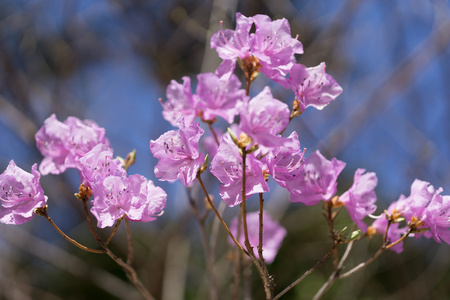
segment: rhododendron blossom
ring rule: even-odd
[[[269,173],[273,178],[281,187],[285,188],[289,185],[293,184],[299,177],[303,175],[303,165],[305,161],[304,155],[305,151],[300,149],[300,144],[297,133],[294,132],[287,138],[293,141],[292,142],[293,148],[283,147],[279,147],[269,152],[266,159]]]
[[[109,176],[113,176],[126,177],[126,172],[121,163],[119,159],[113,159],[113,153],[110,147],[108,147],[102,144],[99,144],[81,158],[80,157],[81,172],[83,179],[87,183],[89,187],[93,188],[98,185],[102,185],[105,178]]]
[[[262,234],[263,238],[262,242],[263,256],[265,260],[269,264],[273,262],[287,233],[285,228],[281,226],[278,222],[274,220],[268,212],[263,211],[263,223],[264,225]],[[250,245],[254,248],[255,255],[259,258],[259,254],[257,250],[259,242],[259,212],[252,212],[247,214],[247,226]],[[231,223],[230,230],[236,237],[238,234],[238,222],[237,218],[234,218]],[[243,228],[241,225],[239,244],[244,245],[245,238]],[[233,240],[228,239],[229,244],[233,244]]]
[[[436,242],[441,243],[441,240],[445,241],[448,244],[450,244],[450,196],[440,196],[441,189],[438,189],[433,196],[429,204],[423,213],[423,217],[419,219],[424,223],[423,227],[428,228],[430,230],[423,233],[415,234],[418,238],[423,234],[427,238],[433,238]]]
[[[289,118],[290,112],[288,106],[284,103],[274,98],[273,97],[269,87],[265,87],[263,91],[249,101],[244,103],[240,110],[240,119],[239,129],[247,134],[263,151],[273,149],[276,147],[294,147],[293,141],[291,139],[280,136],[279,133],[285,129],[289,122]]]
[[[163,109],[162,115],[168,122],[174,126],[178,126],[178,120],[182,117],[184,118],[185,122],[189,124],[193,122],[198,113],[197,108],[198,98],[192,94],[191,85],[191,81],[189,77],[183,77],[183,83],[181,84],[173,80],[171,82],[167,88],[166,92],[167,100],[164,104],[161,100],[161,102]]]
[[[301,112],[304,112],[307,107],[311,106],[319,110],[321,110],[340,95],[343,90],[337,82],[333,78],[333,77],[325,72],[325,63],[322,63],[315,67],[307,68],[301,64],[296,64],[291,68],[288,81],[291,88],[294,92],[296,98],[299,102],[300,106],[299,107]]]
[[[126,216],[129,220],[145,222],[152,221],[163,212],[166,204],[166,193],[160,188],[154,186],[152,182],[140,175],[130,175],[129,177],[109,176],[104,179],[101,185],[96,185],[93,189],[94,199],[92,203],[91,213],[97,218],[97,223],[98,227],[102,228],[113,225],[115,221]]]
[[[390,225],[387,234],[387,239],[388,243],[394,242],[401,238],[407,231],[407,226],[401,227],[401,223],[394,223]],[[372,223],[371,227],[376,230],[377,233],[384,236],[388,225],[388,221],[384,213],[379,217]],[[403,240],[397,244],[388,249],[390,249],[398,254],[403,252]],[[386,211],[390,215],[396,211],[395,207],[396,203],[395,202],[390,205]],[[399,201],[402,201],[405,197],[401,194]]]
[[[242,180],[243,172],[243,168],[242,164],[243,160],[238,148],[227,134],[223,136],[218,151],[211,163],[210,170],[213,175],[217,177],[222,184],[219,188],[219,193],[228,206],[232,207],[242,202],[242,190],[243,184]],[[246,196],[248,197],[256,193],[261,193],[269,191],[269,188],[263,174],[262,167],[262,163],[254,157],[253,153],[246,156]]]
[[[198,80],[198,83],[196,91],[199,101],[198,106],[201,111],[202,119],[208,121],[213,121],[217,115],[225,119],[228,123],[232,123],[236,114],[238,114],[238,109],[242,103],[245,97],[245,90],[240,89],[241,83],[237,77],[233,74],[228,78],[222,78],[213,73],[202,73],[197,76]]]
[[[68,168],[76,168],[80,170],[79,159],[94,147],[99,144],[104,144],[109,146],[109,142],[105,137],[105,130],[92,121],[88,120],[82,121],[74,117],[69,117],[63,122],[58,121],[53,113],[49,118],[45,120],[44,124],[35,135],[37,147],[44,157],[39,167],[40,172],[44,175],[50,174],[59,174],[63,172]]]
[[[288,189],[290,192],[290,202],[300,202],[306,205],[314,205],[322,201],[327,201],[334,196],[337,190],[337,178],[338,176],[345,166],[345,163],[334,158],[331,161],[327,160],[318,150],[310,155],[303,166],[303,174],[299,178],[288,185]]]
[[[150,149],[154,157],[159,159],[158,163],[155,167],[155,175],[162,180],[173,181],[179,178],[185,186],[189,186],[196,177],[199,169],[204,162],[205,157],[203,153],[199,153],[199,140],[204,131],[200,127],[198,123],[185,125],[183,119],[180,119],[178,123],[180,129],[176,131],[172,130],[165,133],[156,140],[150,140]]]
[[[31,169],[31,174],[16,166],[15,162],[11,160],[7,168],[0,176],[0,221],[1,223],[18,225],[31,220],[34,213],[34,209],[42,207],[46,204],[47,198],[39,182],[41,174],[37,170],[37,164],[34,164]]]
[[[364,233],[367,229],[367,225],[361,220],[365,217],[375,212],[376,208],[375,201],[376,203],[376,195],[374,191],[378,181],[375,173],[371,172],[364,174],[365,170],[363,169],[357,169],[354,176],[354,181],[349,190],[339,197],[339,201],[343,203],[350,215],[352,219],[361,230]]]
[[[236,62],[238,58],[242,61],[247,59],[261,65],[260,71],[264,73],[267,77],[283,84],[285,76],[295,62],[295,54],[303,54],[303,45],[296,39],[291,37],[290,27],[287,19],[271,20],[267,15],[256,15],[252,17],[246,17],[239,13],[236,13],[236,30],[225,29],[221,29],[212,36],[210,41],[211,47],[215,49],[226,65],[233,69],[235,65],[229,63],[229,61]],[[251,34],[251,30],[253,25],[255,26],[255,32]]]

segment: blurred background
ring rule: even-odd
[[[154,1],[150,0],[98,1],[92,0],[36,1],[2,0],[0,7],[0,171],[4,170],[11,159],[26,171],[43,159],[35,146],[34,134],[53,112],[61,122],[69,116],[93,120],[104,128],[116,155],[124,157],[133,149],[137,149],[137,161],[129,172],[142,174],[167,191],[168,205],[165,214],[155,222],[132,225],[135,249],[135,266],[141,279],[157,299],[208,299],[208,279],[198,225],[190,208],[186,189],[178,183],[159,182],[154,176],[153,169],[156,163],[149,150],[149,139],[156,139],[172,127],[161,117],[162,107],[157,99],[165,99],[165,90],[171,79],[180,81],[182,76],[194,77],[201,72],[213,72],[220,63],[218,56],[209,46],[209,37],[219,29],[221,19],[225,27],[233,29],[236,11],[248,16],[262,14],[290,20],[292,36],[298,35],[305,52],[297,61],[309,67],[326,61],[328,71],[344,89],[344,93],[322,111],[311,108],[289,125],[287,132],[297,131],[303,147],[308,149],[307,156],[318,148],[327,158],[336,157],[348,164],[339,178],[339,189],[343,192],[352,184],[354,171],[360,167],[376,173],[379,180],[377,189],[379,214],[402,194],[409,195],[411,182],[418,178],[450,192],[450,4],[445,0],[386,1],[276,0],[176,0]],[[84,252],[63,240],[43,218],[35,216],[31,222],[17,226],[0,225],[0,299],[140,299],[138,294],[117,265],[106,256]],[[322,299],[448,299],[450,295],[450,246],[423,239],[407,239],[404,254],[386,253],[368,267],[353,277],[336,282]],[[287,229],[288,234],[276,259],[269,269],[274,276],[278,293],[325,255],[331,245],[321,208],[290,204],[286,193],[272,184],[270,194],[266,196],[266,208]],[[96,248],[82,213],[81,204],[72,196],[80,184],[76,172],[69,171],[59,176],[47,175],[40,180],[49,199],[49,215],[68,234],[88,246]],[[222,299],[230,298],[232,270],[224,231],[219,228],[216,256],[219,288]],[[311,299],[333,270],[330,261],[288,293],[282,299]],[[348,269],[370,257],[378,248],[382,239],[376,238],[356,244],[348,263]],[[126,235],[121,227],[112,242],[112,248],[121,257],[126,257]],[[294,95],[280,87],[271,86],[275,97],[291,105]],[[252,284],[254,299],[262,299],[263,291],[257,275],[253,270]],[[268,82],[262,75],[253,84],[251,93],[255,96]],[[211,192],[219,186],[210,178],[205,178]],[[228,208],[224,213],[227,222],[237,211]],[[346,214],[339,217],[342,227],[349,224]],[[191,194],[202,200],[198,187],[194,186]],[[208,227],[213,225],[212,214],[207,220]],[[215,203],[219,206],[220,197],[216,195]]]

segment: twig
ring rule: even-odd
[[[213,300],[217,299],[217,288],[215,267],[215,263],[214,254],[211,249],[208,241],[208,237],[205,224],[205,218],[201,216],[196,203],[189,192],[189,202],[193,212],[197,220],[200,227],[202,241],[202,245],[205,253],[206,261],[209,276],[209,280],[210,286],[209,284],[210,299]]]
[[[127,263],[131,265],[134,259],[134,250],[133,246],[131,230],[129,222],[127,218],[125,218],[125,227],[127,235],[128,252],[127,259]]]
[[[46,218],[56,231],[68,241],[77,247],[83,250],[88,252],[102,254],[100,253],[105,253],[105,250],[101,250],[93,249],[87,247],[79,243],[64,233],[53,221],[48,215],[46,209],[47,211],[47,206],[45,206],[35,210],[35,213]]]
[[[278,299],[300,282],[310,274],[320,267],[332,254],[339,244],[339,241],[334,241],[333,245],[329,252],[320,260],[310,269],[308,270],[301,276],[295,281],[292,283],[281,292],[273,298],[273,300],[277,300]]]
[[[215,207],[215,206],[206,190],[206,189],[201,178],[201,177],[200,173],[199,175],[198,173],[197,178],[200,184],[208,202],[208,203],[211,207],[218,218],[222,224],[222,225],[227,232],[230,237],[234,242],[241,250],[243,252],[247,255],[249,255],[248,253],[236,239],[229,229],[225,222]]]
[[[106,247],[110,242],[112,238],[115,234],[120,224],[123,217],[119,219],[118,220],[115,225],[110,235],[106,241],[105,244]]]
[[[344,263],[348,257],[349,254],[352,248],[354,241],[350,241],[352,242],[349,242],[345,251],[343,255],[336,268],[325,283],[324,284],[319,290],[314,297],[313,300],[317,300],[321,298],[325,292],[329,289],[336,279],[338,279],[338,275],[341,270]]]

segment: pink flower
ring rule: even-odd
[[[393,243],[400,239],[407,231],[407,227],[400,227],[400,223],[394,223],[390,225],[387,236],[388,243]],[[381,235],[385,234],[388,222],[384,214],[375,220],[371,226],[373,228]],[[403,251],[403,241],[389,249],[399,254]],[[393,201],[387,210],[388,214],[393,214],[394,210],[397,203]],[[405,197],[401,195],[398,201],[402,201]]]
[[[189,77],[183,77],[183,85],[173,80],[171,82],[167,88],[166,92],[167,100],[165,103],[161,103],[163,107],[163,117],[174,126],[178,126],[178,120],[182,117],[184,118],[187,124],[192,124],[198,112],[197,110],[198,98],[192,94],[191,87],[191,81]]]
[[[97,223],[98,227],[103,228],[113,225],[115,221],[125,216],[130,220],[145,222],[152,221],[162,214],[166,204],[166,193],[159,187],[155,187],[152,182],[140,175],[130,175],[129,177],[109,176],[104,179],[101,185],[96,185],[93,189],[94,199],[92,202],[93,205],[91,209],[92,214],[97,218]]]
[[[283,188],[287,188],[288,184],[293,184],[299,177],[303,175],[303,165],[305,161],[304,154],[305,150],[300,150],[300,144],[297,133],[294,132],[287,138],[293,141],[292,142],[293,148],[279,147],[268,153],[267,158],[267,164],[269,173],[278,184]]]
[[[290,192],[290,202],[301,202],[308,206],[317,204],[321,201],[327,201],[336,194],[337,186],[337,178],[338,176],[345,166],[345,163],[334,158],[331,161],[327,160],[317,149],[307,160],[303,166],[303,174],[297,180],[292,182],[288,185],[288,189]]]
[[[303,113],[307,107],[311,106],[321,110],[342,93],[342,89],[333,78],[333,77],[325,72],[326,64],[322,62],[321,64],[315,67],[307,68],[301,64],[295,64],[290,70],[290,78],[288,79],[289,85],[294,92],[296,98],[300,103],[300,109]]]
[[[34,209],[42,207],[46,204],[47,200],[39,181],[41,175],[37,170],[37,164],[32,165],[31,174],[16,166],[16,165],[12,159],[7,168],[0,176],[0,200],[1,204],[0,209],[0,221],[1,223],[18,225],[31,220],[34,213]]]
[[[244,60],[251,57],[255,58],[261,64],[261,70],[267,77],[283,84],[285,76],[295,62],[295,54],[299,54],[303,53],[303,49],[302,45],[298,40],[291,37],[290,27],[287,19],[281,19],[273,21],[266,15],[256,15],[252,17],[246,17],[239,13],[236,13],[236,30],[225,30],[221,29],[212,36],[210,42],[212,48],[216,49],[219,55],[224,61],[228,68],[234,68],[234,64],[230,64],[230,61],[235,62],[239,59]],[[255,27],[255,32],[250,34],[253,24]]]
[[[270,214],[265,211],[263,213],[263,238],[262,242],[263,256],[267,264],[272,263],[276,256],[287,233],[285,229],[279,223],[274,220]],[[258,248],[259,240],[259,212],[247,213],[247,226],[250,245],[254,248],[255,255],[259,258]],[[231,223],[230,230],[234,236],[237,236],[237,231],[238,221],[236,217]],[[240,236],[239,243],[244,246],[245,238],[242,225]],[[229,237],[228,242],[234,246],[234,243]]]
[[[198,83],[196,91],[200,101],[197,105],[202,112],[202,120],[212,121],[217,116],[224,118],[228,123],[232,123],[236,114],[238,113],[238,109],[245,97],[245,90],[240,89],[241,83],[237,77],[233,74],[228,78],[220,77],[213,73],[202,73],[197,76],[198,80]]]
[[[363,169],[359,169],[355,172],[353,185],[351,186],[349,190],[339,197],[339,201],[344,203],[344,205],[348,211],[352,219],[363,232],[366,232],[368,226],[361,220],[365,217],[375,212],[376,208],[375,201],[376,203],[376,195],[374,191],[377,184],[377,178],[375,173],[371,172],[364,174],[365,170]]]
[[[402,201],[397,201],[396,205],[396,209],[404,216],[407,222],[411,221],[412,217],[414,216],[420,219],[424,212],[427,206],[430,202],[435,192],[434,187],[427,182],[416,179],[411,186],[411,192],[410,196],[406,198],[402,198]]]
[[[441,243],[441,240],[443,240],[448,244],[450,244],[450,196],[440,196],[441,189],[439,189],[433,196],[429,204],[423,214],[423,216],[421,219],[424,223],[424,227],[431,229],[423,233],[426,238],[433,238],[436,242]],[[421,234],[416,234],[419,238]]]
[[[44,157],[42,162],[39,167],[40,172],[44,175],[51,173],[54,174],[59,174],[63,172],[68,168],[80,168],[79,159],[88,152],[95,146],[99,144],[104,144],[109,146],[109,142],[105,137],[105,130],[99,127],[95,122],[88,120],[82,121],[74,117],[68,117],[63,123],[57,120],[53,113],[49,118],[45,120],[44,124],[35,135],[37,147]]]
[[[103,144],[99,144],[90,151],[80,158],[81,174],[84,180],[88,183],[89,187],[93,188],[98,185],[103,185],[103,181],[106,177],[111,176],[126,177],[127,175],[125,170],[122,166],[121,162],[117,159],[113,159],[113,153],[111,149],[107,146]]]
[[[189,186],[196,178],[198,170],[204,162],[205,157],[203,153],[199,153],[199,148],[198,143],[200,138],[204,131],[200,127],[198,123],[185,125],[182,118],[179,122],[180,129],[177,131],[171,130],[162,135],[155,141],[150,140],[150,149],[154,157],[160,160],[155,167],[155,174],[160,180],[169,181],[180,179],[185,186]]]
[[[224,135],[221,141],[218,151],[211,163],[210,170],[213,175],[223,184],[219,188],[219,193],[228,206],[232,207],[242,202],[242,182],[243,170],[242,163],[243,161],[238,148],[228,135]],[[269,191],[269,188],[266,181],[265,181],[262,169],[262,163],[255,158],[252,153],[246,156],[246,194],[247,198],[256,193],[261,193]]]
[[[291,139],[280,136],[279,133],[285,129],[289,122],[289,118],[290,112],[288,106],[284,103],[272,97],[272,95],[269,87],[265,87],[263,91],[249,101],[244,103],[240,110],[240,119],[239,129],[251,137],[254,143],[257,143],[262,150],[270,150],[276,147],[293,147],[294,145]]]

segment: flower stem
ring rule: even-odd
[[[119,219],[118,220],[115,225],[113,229],[113,230],[108,238],[105,243],[105,246],[107,246],[110,242],[112,238],[115,234],[120,224],[123,217]]]
[[[46,206],[41,208],[36,211],[37,214],[45,217],[58,233],[62,236],[68,241],[77,247],[83,250],[88,252],[102,254],[100,253],[105,253],[105,250],[101,250],[93,249],[87,247],[79,243],[64,233],[53,221],[48,215],[46,210]]]
[[[313,272],[320,267],[323,263],[327,261],[328,259],[333,253],[339,244],[339,241],[334,241],[333,245],[329,252],[320,260],[310,269],[308,270],[301,276],[295,281],[292,283],[281,292],[273,298],[273,300],[277,300],[296,285]]]
[[[132,264],[134,258],[134,254],[132,238],[130,225],[128,220],[129,219],[125,218],[125,225],[127,236],[128,251],[127,260],[127,264]]]
[[[137,274],[133,267],[129,264],[125,263],[122,259],[118,258],[107,246],[98,235],[95,230],[91,221],[87,204],[88,198],[81,198],[83,205],[85,214],[89,224],[90,229],[93,235],[97,242],[104,250],[105,253],[119,265],[120,265],[125,272],[128,278],[135,286],[141,294],[146,300],[153,300],[155,299],[151,294],[144,286],[140,281],[137,276]]]
[[[189,192],[189,202],[193,212],[200,226],[202,241],[202,245],[204,249],[206,261],[209,277],[209,286],[210,298],[208,299],[215,300],[218,298],[216,279],[215,265],[214,258],[214,254],[212,250],[208,241],[208,237],[205,224],[205,218],[201,216],[197,204],[191,196]]]
[[[328,279],[319,290],[314,297],[313,300],[317,300],[321,298],[323,295],[332,285],[338,278],[338,275],[341,270],[344,263],[348,257],[349,254],[352,248],[354,241],[350,241],[352,242],[349,242],[345,251],[335,270],[333,272]]]
[[[227,232],[230,237],[234,242],[241,250],[243,252],[247,255],[249,255],[248,253],[236,239],[229,229],[225,222],[217,210],[214,204],[206,190],[206,189],[201,178],[201,174],[197,174],[197,178],[205,195],[209,205],[210,205],[216,215],[222,224],[222,225]]]
[[[382,245],[382,247],[370,258],[364,262],[358,265],[352,269],[345,273],[338,276],[339,279],[348,277],[349,276],[353,274],[362,269],[372,262],[385,251],[391,248],[401,242],[412,233],[412,229],[408,229],[408,231],[401,237],[396,241],[390,244],[386,245]]]
[[[270,282],[268,274],[264,270],[264,269],[258,260],[257,260],[252,247],[249,241],[248,228],[247,224],[246,211],[246,155],[246,151],[245,147],[241,148],[242,152],[242,160],[243,158],[242,166],[243,170],[242,171],[242,214],[243,225],[245,241],[245,245],[248,251],[250,258],[257,269],[263,284],[266,296],[266,299],[272,299],[272,294]]]

